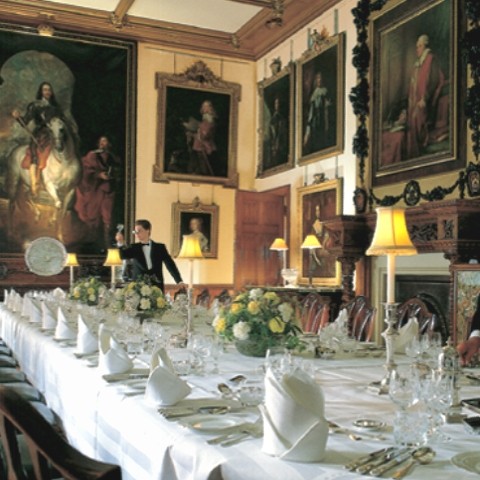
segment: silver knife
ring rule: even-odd
[[[411,457],[412,451],[411,449],[407,449],[404,453],[396,456],[388,462],[370,470],[369,474],[373,476],[379,476],[388,470],[401,463]]]
[[[395,447],[388,447],[372,452],[369,454],[361,457],[344,465],[344,468],[350,471],[352,471],[376,458],[389,453],[395,449]]]
[[[405,449],[394,448],[393,450],[384,454],[377,458],[373,459],[373,460],[362,465],[360,467],[356,468],[356,472],[363,474],[369,473],[373,469],[378,467],[390,461],[394,458],[406,452],[409,449]]]

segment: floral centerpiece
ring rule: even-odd
[[[212,323],[216,333],[229,340],[234,341],[238,350],[242,353],[252,356],[264,356],[268,348],[275,346],[284,345],[288,350],[301,346],[301,340],[297,335],[301,331],[296,322],[295,309],[291,302],[283,299],[274,292],[265,292],[261,289],[252,289],[238,295],[233,301],[231,305],[222,309]]]
[[[70,293],[70,299],[76,300],[82,303],[90,305],[98,305],[100,299],[104,297],[107,292],[107,287],[98,279],[94,277],[90,277],[77,280],[72,287]]]
[[[123,311],[132,315],[137,315],[146,318],[150,316],[159,316],[171,308],[161,289],[157,286],[152,284],[148,277],[143,277],[128,283],[125,287],[115,290],[111,305],[111,309],[116,312]]]

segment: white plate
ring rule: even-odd
[[[207,433],[213,433],[220,432],[225,429],[238,425],[244,422],[245,420],[241,418],[237,418],[221,416],[210,415],[202,417],[197,416],[195,420],[188,424],[189,427],[197,431]]]
[[[466,452],[458,454],[451,458],[451,462],[456,466],[465,470],[475,473],[480,474],[480,452],[476,451]]]

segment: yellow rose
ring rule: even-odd
[[[78,299],[79,297],[80,299],[80,291],[76,290],[74,290],[73,294],[74,298]]]
[[[157,308],[164,308],[166,304],[165,299],[162,297],[158,297],[156,302],[157,306]]]
[[[242,310],[242,305],[238,303],[233,303],[231,306],[231,313],[235,314],[238,313]]]
[[[264,295],[265,300],[266,300],[274,304],[279,302],[279,298],[275,292],[266,292]]]
[[[87,292],[89,295],[93,295],[95,292],[94,288],[93,287],[89,287],[87,290]]]
[[[250,301],[247,308],[250,314],[255,315],[259,314],[260,308],[259,302],[255,301]]]
[[[274,319],[269,320],[268,325],[269,329],[274,333],[283,333],[285,328],[285,324],[284,323],[279,317],[272,318]]]
[[[222,317],[218,317],[215,322],[214,327],[215,332],[219,334],[225,331],[226,326],[226,322],[224,318]]]

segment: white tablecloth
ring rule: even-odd
[[[330,434],[327,445],[327,455],[322,463],[299,463],[283,461],[267,456],[261,452],[262,439],[250,439],[235,446],[226,448],[208,445],[206,441],[211,435],[202,434],[173,421],[164,419],[153,406],[146,404],[142,395],[126,396],[126,386],[104,381],[95,367],[89,367],[86,361],[74,357],[74,347],[66,347],[17,314],[9,311],[2,305],[0,309],[1,335],[14,352],[22,368],[32,382],[45,396],[48,404],[61,418],[70,441],[87,455],[121,465],[124,479],[141,480],[163,479],[168,480],[198,480],[202,479],[249,480],[279,479],[284,480],[315,480],[365,478],[342,469],[345,463],[361,455],[393,443],[391,433],[386,431],[387,440],[383,442],[365,439],[356,442],[341,434]],[[357,358],[348,360],[311,360],[319,370],[317,377],[324,391],[327,418],[350,428],[354,419],[367,417],[392,422],[394,407],[388,397],[372,394],[365,386],[373,380],[379,380],[384,374],[382,366],[384,359]],[[433,464],[418,467],[410,474],[410,478],[462,479],[475,478],[475,474],[469,473],[451,464],[450,458],[459,452],[478,450],[478,438],[467,434],[461,424],[445,425],[445,432],[452,437],[453,441],[435,447],[437,454]],[[227,379],[236,373],[257,371],[262,360],[241,356],[233,351],[220,356],[220,374],[210,377],[189,377],[188,381],[194,386],[194,396],[213,397],[219,381]],[[463,387],[461,393],[463,398],[479,394],[479,387]]]

